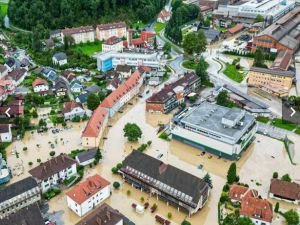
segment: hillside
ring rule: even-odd
[[[101,22],[110,22],[119,20],[133,22],[140,20],[144,22],[148,22],[152,20],[166,4],[167,0],[33,0],[10,0],[9,4],[8,13],[11,22],[15,25],[24,29],[31,30],[38,25],[48,29],[53,29],[78,26],[83,25],[95,25]]]

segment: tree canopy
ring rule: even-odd
[[[232,163],[229,168],[227,175],[227,182],[230,184],[234,183],[236,181],[237,177],[236,167],[236,163]]]
[[[193,32],[187,34],[184,39],[182,46],[187,54],[194,54],[194,53],[198,54],[206,51],[206,49],[207,41],[203,30],[199,30],[197,33]]]
[[[263,50],[259,49],[257,49],[254,56],[254,61],[253,66],[258,67],[267,68],[267,66],[265,64],[265,56]]]
[[[196,75],[200,77],[202,84],[205,80],[206,81],[209,79],[207,70],[208,66],[208,65],[204,58],[202,57],[201,57],[196,67],[196,71],[195,69]]]
[[[228,215],[227,215],[224,220],[223,225],[254,225],[254,224],[251,220],[250,218],[246,217],[240,217],[239,213],[233,213]]]
[[[138,21],[149,22],[157,15],[167,2],[167,0],[84,0],[86,1],[78,0],[11,0],[9,3],[8,14],[11,22],[15,25],[30,30],[40,24],[46,28],[54,29],[67,27],[71,27],[83,25],[94,25],[101,22],[109,22],[118,20],[121,21]]]
[[[134,123],[127,123],[124,128],[123,130],[124,132],[124,137],[127,137],[128,141],[137,141],[139,137],[140,139],[142,135],[142,132],[138,125]]]
[[[99,96],[96,95],[92,93],[88,95],[87,101],[87,105],[88,109],[93,110],[95,110],[98,106],[100,104],[100,100]]]
[[[286,212],[285,211],[284,216],[288,225],[299,225],[299,216],[297,212],[293,210],[290,210]]]

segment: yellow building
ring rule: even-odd
[[[264,68],[252,67],[249,72],[248,77],[248,86],[256,87],[261,89],[269,93],[274,94],[280,97],[287,96],[292,86],[292,84],[294,77],[294,73],[290,71],[275,70],[269,69]]]

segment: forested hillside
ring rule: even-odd
[[[10,0],[9,5],[8,14],[10,19],[13,24],[28,30],[31,30],[39,24],[46,28],[52,29],[77,26],[82,25],[95,25],[100,22],[107,22],[119,20],[126,21],[135,21],[140,20],[144,22],[148,22],[155,17],[164,6],[168,0]]]

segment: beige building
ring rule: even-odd
[[[294,73],[290,71],[275,70],[269,69],[264,68],[252,67],[249,72],[248,77],[248,86],[256,87],[261,89],[269,93],[274,94],[280,97],[287,96],[292,86],[292,82],[294,77]]]
[[[118,37],[119,38],[127,37],[127,32],[126,23],[124,22],[120,22],[116,23],[104,24],[97,25],[96,32],[96,36],[98,40],[103,41],[101,40],[106,40],[114,36]]]
[[[64,37],[67,36],[71,36],[74,40],[75,44],[90,42],[94,42],[95,40],[95,31],[93,27],[91,26],[81,26],[83,27],[71,28],[66,28],[61,31],[62,40],[64,40]]]

